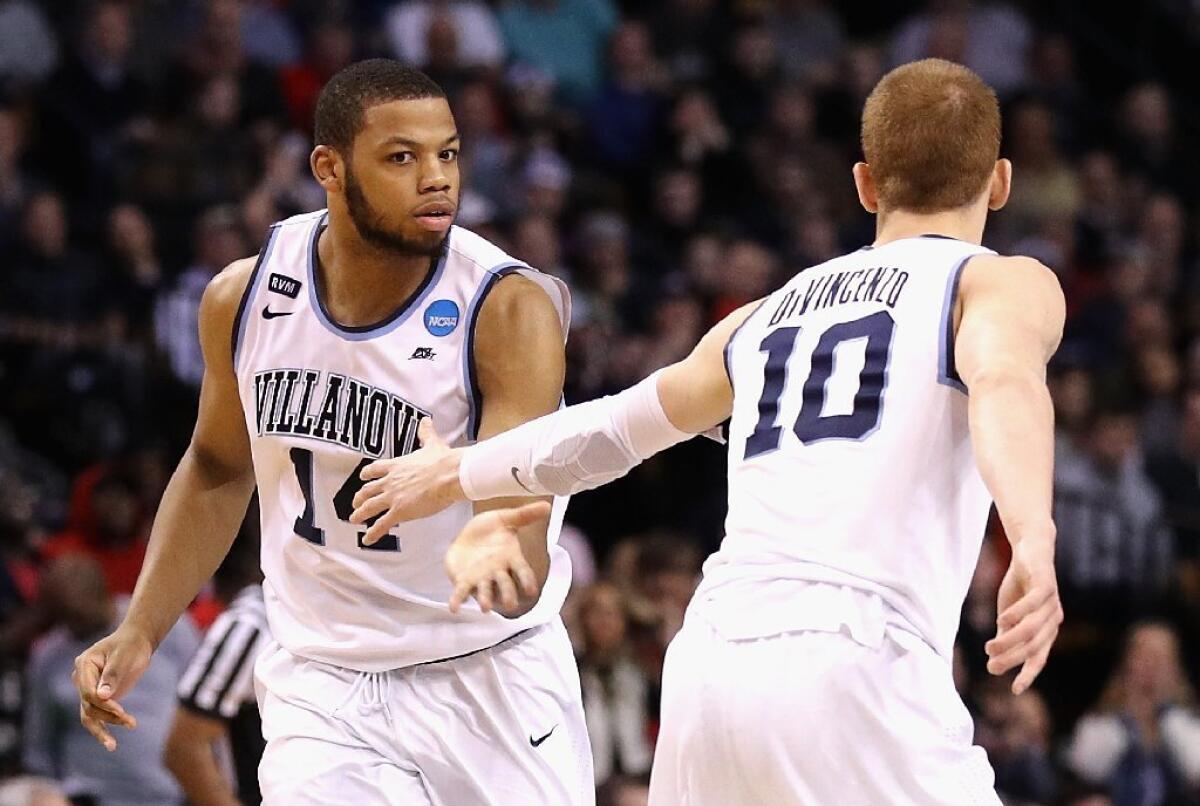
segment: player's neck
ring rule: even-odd
[[[979,211],[972,207],[967,209],[923,214],[900,210],[881,212],[877,217],[876,237],[873,245],[877,247],[892,241],[924,235],[940,235],[976,244],[981,244],[986,217],[986,207]]]
[[[339,324],[350,327],[362,327],[381,321],[396,311],[424,281],[434,259],[429,256],[404,256],[368,243],[346,227],[339,227],[331,223],[319,237],[317,247],[318,265],[314,267],[319,279],[318,288],[322,301],[330,316]]]

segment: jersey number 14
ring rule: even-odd
[[[315,545],[325,545],[325,530],[316,526],[313,489],[314,469],[314,459],[312,451],[294,446],[289,453],[295,470],[299,487],[304,499],[304,510],[294,521],[294,533]],[[354,509],[353,502],[354,497],[364,484],[360,477],[361,470],[372,460],[364,458],[354,469],[333,497],[334,510],[339,519],[347,522]],[[400,551],[398,537],[388,534],[372,545],[363,545],[364,532],[358,532],[357,539],[359,548],[369,550]],[[371,518],[365,523],[368,527],[378,518]]]
[[[880,311],[856,320],[832,325],[820,337],[812,355],[810,372],[803,385],[801,406],[792,430],[803,445],[830,439],[861,440],[875,431],[880,421],[883,395],[887,380],[887,366],[896,323],[888,311]],[[758,403],[759,419],[745,446],[744,458],[748,459],[779,449],[782,440],[783,428],[778,424],[780,403],[787,381],[787,366],[801,330],[800,326],[773,330],[761,343],[760,351],[767,354],[763,392]],[[866,338],[864,365],[859,376],[859,385],[850,414],[823,415],[827,384],[833,374],[835,349],[844,342]]]

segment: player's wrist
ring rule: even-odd
[[[160,630],[150,623],[131,612],[121,621],[113,635],[119,642],[137,645],[141,644],[152,652],[156,650],[165,635],[165,631]]]
[[[450,504],[468,499],[461,480],[461,472],[462,458],[465,448],[454,448],[447,451],[439,461],[439,486],[445,496],[449,499]]]

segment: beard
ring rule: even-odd
[[[406,257],[436,257],[441,254],[444,237],[431,232],[425,238],[413,238],[388,228],[383,218],[366,197],[351,168],[347,162],[345,193],[348,213],[355,228],[363,240],[378,248]]]

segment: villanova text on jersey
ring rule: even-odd
[[[320,370],[285,368],[257,372],[254,377],[257,431],[258,436],[273,434],[302,436],[344,446],[373,458],[402,456],[413,451],[417,443],[417,431],[421,418],[430,415],[401,397],[357,379],[332,372],[324,373]]]

